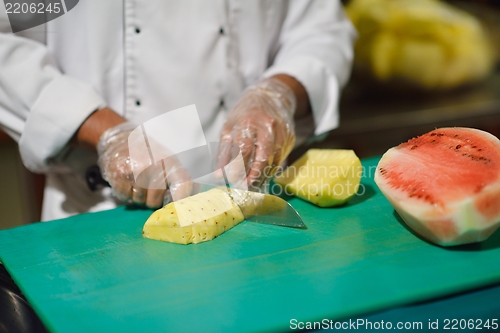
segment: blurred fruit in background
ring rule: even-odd
[[[489,75],[495,67],[496,57],[492,43],[485,29],[477,18],[453,5],[437,0],[352,0],[347,3],[346,10],[358,31],[359,37],[355,47],[355,71],[384,83],[397,82],[398,87],[402,81],[412,87],[419,87],[425,90],[446,90],[480,81]]]

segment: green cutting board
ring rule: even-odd
[[[427,243],[408,230],[371,180],[377,159],[364,160],[363,195],[356,196],[346,206],[334,208],[319,208],[295,198],[289,200],[303,218],[309,229],[303,230],[246,222],[240,224],[213,241],[187,246],[149,240],[141,238],[141,229],[151,211],[122,208],[98,213],[85,214],[66,219],[0,231],[0,258],[48,329],[54,332],[192,332],[281,331],[290,329],[290,321],[333,320],[359,316],[374,311],[434,298],[500,282],[500,231],[481,244],[449,248],[443,248]]]

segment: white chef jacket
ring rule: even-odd
[[[52,220],[83,212],[114,208],[118,203],[111,197],[109,188],[93,192],[89,190],[83,176],[88,166],[96,164],[96,153],[68,147],[67,143],[87,117],[95,110],[107,106],[129,120],[138,123],[183,106],[196,104],[207,141],[217,141],[226,115],[247,86],[262,78],[278,74],[287,74],[299,80],[307,91],[313,111],[315,135],[334,129],[338,123],[337,107],[340,89],[348,79],[353,56],[352,45],[355,35],[354,28],[344,15],[340,2],[331,0],[258,1],[250,0],[84,0],[64,15],[44,25],[16,34],[11,34],[3,1],[0,7],[0,28],[4,33],[0,34],[0,126],[18,142],[23,163],[30,171],[47,174],[42,220]],[[178,133],[180,139],[187,133]]]

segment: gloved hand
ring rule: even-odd
[[[235,144],[240,147],[245,166],[247,177],[247,182],[250,190],[258,190],[272,177],[292,149],[295,141],[294,116],[296,105],[296,98],[292,89],[278,79],[270,78],[261,81],[247,89],[242,97],[230,112],[222,130],[220,141]],[[237,156],[230,156],[235,153],[228,144],[222,144],[218,156],[219,166],[225,165]]]
[[[109,129],[102,134],[97,145],[98,157],[98,162],[103,178],[111,185],[114,195],[119,199],[130,204],[145,205],[151,208],[159,208],[173,197],[177,200],[191,194],[192,188],[191,178],[187,172],[173,156],[153,164],[150,160],[149,151],[144,149],[144,142],[141,138],[129,140],[129,135],[137,126],[126,122]],[[134,152],[131,157],[130,151]],[[138,175],[137,180],[134,174]]]

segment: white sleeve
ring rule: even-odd
[[[11,33],[0,33],[0,127],[18,141],[20,152],[24,165],[33,172],[45,172],[50,169],[51,159],[61,152],[78,128],[93,111],[104,106],[105,102],[94,90],[90,85],[64,75],[59,71],[46,46],[41,43],[17,36]]]
[[[279,50],[271,67],[264,74],[265,78],[277,74],[287,74],[298,80],[305,88],[308,94],[313,113],[315,125],[315,135],[319,135],[338,127],[338,103],[341,88],[347,83],[350,74],[353,57],[353,44],[356,37],[356,30],[345,15],[340,1],[324,0],[311,0],[307,1],[290,1],[287,14],[285,19],[279,41]]]

